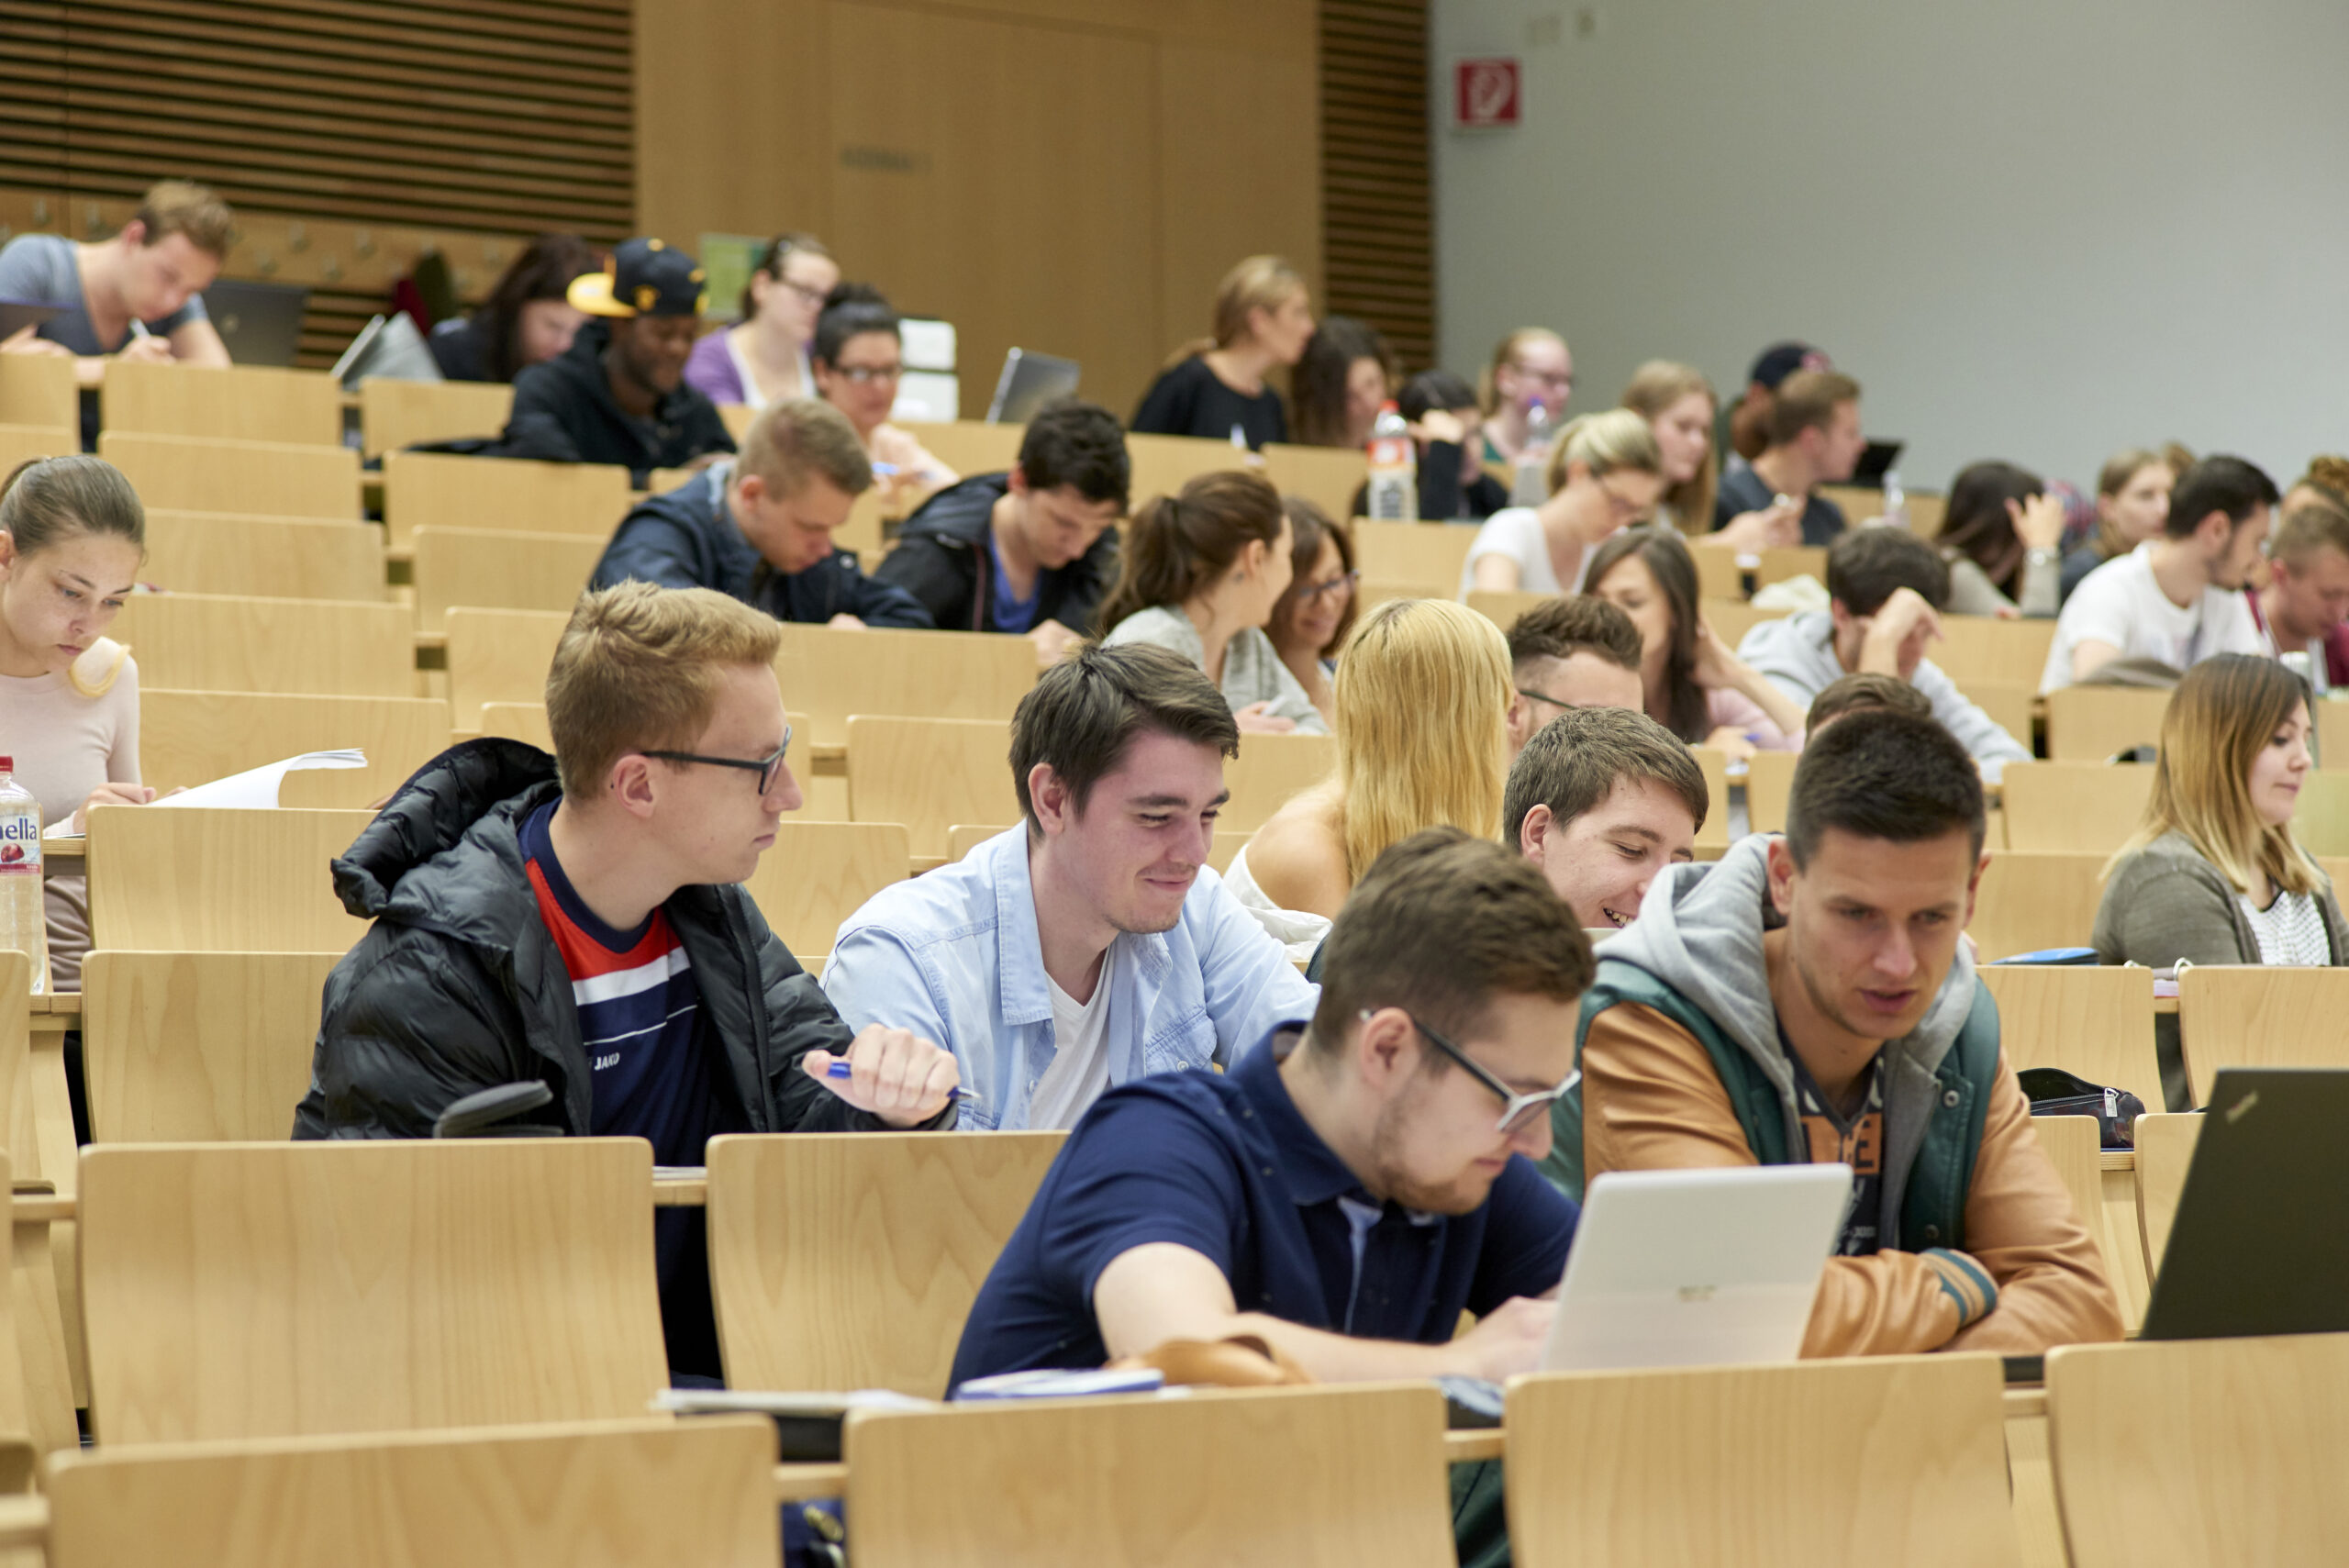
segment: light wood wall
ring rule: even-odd
[[[1213,287],[1233,261],[1259,250],[1284,253],[1319,281],[1322,244],[1316,6],[1308,0],[973,0],[953,6],[864,0],[670,0],[636,10],[637,207],[640,229],[691,245],[706,231],[763,235],[792,228],[821,236],[851,276],[879,283],[901,309],[956,323],[965,417],[981,415],[1006,349],[1017,345],[1082,361],[1084,392],[1124,416],[1174,347],[1207,331]]]

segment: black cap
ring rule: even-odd
[[[1764,351],[1753,363],[1748,381],[1774,391],[1790,375],[1803,370],[1823,370],[1832,368],[1825,352],[1802,342],[1790,340],[1774,345]]]
[[[584,274],[572,281],[567,291],[568,303],[589,315],[613,318],[698,316],[707,303],[706,274],[694,257],[652,237],[628,239],[616,250],[605,271]]]

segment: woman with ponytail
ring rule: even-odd
[[[1140,509],[1128,527],[1119,581],[1101,607],[1098,623],[1105,646],[1143,641],[1170,649],[1198,665],[1220,689],[1243,733],[1328,733],[1327,725],[1264,630],[1289,584],[1293,573],[1291,526],[1274,486],[1255,474],[1232,470],[1194,477],[1175,497],[1157,496]]]

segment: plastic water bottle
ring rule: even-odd
[[[1905,494],[1897,470],[1887,469],[1883,479],[1883,510],[1881,520],[1885,526],[1907,528],[1909,525]]]
[[[0,755],[0,950],[22,951],[31,957],[31,990],[36,995],[47,993],[49,977],[46,947],[40,807],[37,799],[13,778],[13,758]]]
[[[1544,404],[1538,398],[1530,402],[1526,416],[1527,439],[1515,462],[1510,504],[1514,506],[1538,506],[1548,499],[1547,471],[1551,440],[1549,414]]]
[[[1385,402],[1375,423],[1369,448],[1369,471],[1366,515],[1375,520],[1417,521],[1416,445],[1395,401]]]

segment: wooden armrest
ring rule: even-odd
[[[832,1463],[784,1463],[774,1466],[774,1476],[778,1501],[785,1503],[841,1496],[845,1494],[848,1468],[844,1462]]]

